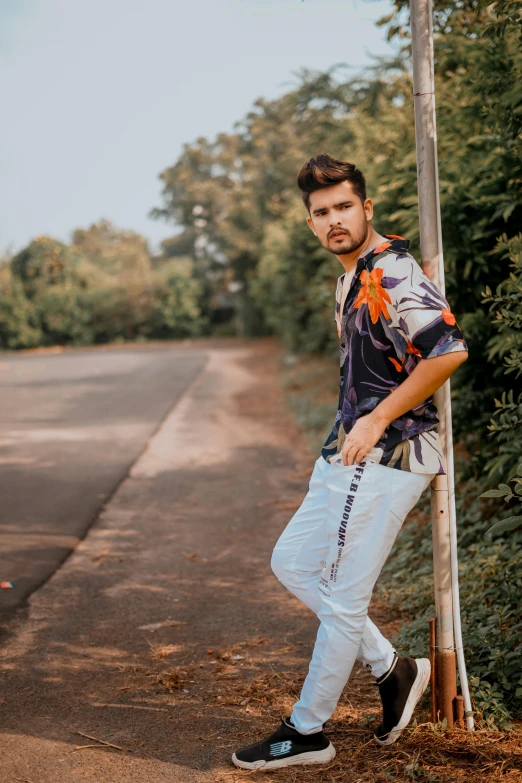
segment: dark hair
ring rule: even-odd
[[[338,160],[326,154],[322,154],[315,158],[310,158],[302,167],[298,175],[297,181],[305,206],[309,211],[310,205],[310,194],[318,190],[346,181],[352,185],[353,190],[363,203],[366,199],[366,183],[364,175],[354,164]]]

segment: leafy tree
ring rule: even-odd
[[[488,343],[490,357],[494,355],[503,358],[506,376],[512,374],[516,379],[522,375],[522,233],[510,240],[504,235],[498,243],[499,250],[510,259],[512,271],[508,279],[498,286],[494,295],[487,286],[485,300],[491,303],[491,310],[495,317],[494,324],[498,333]],[[486,465],[491,475],[503,475],[507,483],[500,484],[498,488],[483,493],[482,497],[504,498],[507,503],[522,503],[522,460],[522,392],[503,390],[501,398],[495,400],[496,410],[489,429],[498,447],[498,452],[492,455]],[[514,529],[522,525],[522,517],[518,506],[517,513],[499,521],[491,528],[491,532],[498,533]]]
[[[12,275],[22,282],[24,291],[28,299],[32,300],[51,286],[72,284],[74,272],[79,260],[78,255],[72,251],[64,244],[46,236],[42,236],[34,240],[14,257],[11,262]]]
[[[487,286],[484,301],[491,303],[491,311],[495,317],[493,323],[497,333],[488,342],[489,357],[498,357],[503,360],[506,376],[512,376],[514,383],[522,374],[522,233],[509,240],[505,235],[499,240],[498,247],[503,256],[509,258],[512,271],[509,277],[498,286],[494,295]],[[522,391],[513,389],[504,390],[500,399],[495,400],[496,412],[489,428],[499,446],[499,453],[491,458],[486,466],[492,475],[507,475],[510,479],[514,474],[515,467],[522,456]]]
[[[346,139],[347,133],[344,120],[353,92],[349,84],[339,84],[331,72],[320,74],[302,72],[298,87],[275,101],[257,100],[253,109],[237,126],[234,134],[220,134],[214,142],[201,138],[186,146],[177,163],[162,173],[164,203],[162,207],[154,210],[152,215],[169,219],[183,230],[174,243],[183,243],[183,253],[189,248],[186,240],[193,243],[190,254],[195,260],[195,277],[201,276],[214,291],[224,291],[227,282],[238,285],[239,307],[244,316],[242,331],[252,335],[266,328],[266,312],[252,292],[265,231],[272,222],[285,217],[286,205],[295,197],[295,173],[306,156],[309,145],[323,144],[327,138]],[[228,268],[233,272],[232,281],[227,273]],[[209,299],[207,287],[204,298]]]
[[[25,295],[22,283],[17,277],[13,275],[10,265],[0,266],[0,348],[4,350],[10,350],[36,347],[41,343],[42,336],[30,303]]]
[[[205,331],[207,325],[199,307],[200,285],[193,275],[193,263],[191,258],[177,258],[164,263],[153,275],[153,296],[151,308],[148,320],[148,335],[158,339],[167,338],[173,335],[177,337],[198,337]]]
[[[106,275],[116,280],[123,285],[139,286],[148,280],[151,269],[151,259],[146,239],[135,232],[117,229],[110,221],[103,220],[87,229],[78,229],[74,231],[71,249],[86,258]]]
[[[200,335],[206,327],[199,305],[200,287],[193,275],[193,266],[190,259],[151,259],[145,239],[134,232],[121,231],[106,220],[85,229],[77,229],[70,247],[49,237],[40,237],[32,242],[12,259],[7,259],[0,269],[0,346],[10,349],[59,344],[81,345],[120,340],[166,339]]]

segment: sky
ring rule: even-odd
[[[300,69],[324,70],[336,63],[348,63],[357,70],[371,63],[374,56],[393,53],[381,29],[373,22],[391,11],[391,0],[0,0],[0,73],[3,114],[0,133],[0,253],[18,251],[34,237],[46,234],[68,243],[73,230],[107,217],[121,228],[136,230],[148,238],[153,249],[176,231],[170,224],[147,217],[151,208],[161,205],[160,171],[175,163],[185,143],[231,129],[258,97],[275,98],[291,88]]]

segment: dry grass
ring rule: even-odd
[[[191,674],[189,672],[186,668],[178,667],[171,667],[157,674],[155,678],[156,683],[162,685],[170,694],[183,688],[184,685],[190,681]]]
[[[428,722],[418,724],[414,721],[398,742],[389,748],[378,747],[373,739],[372,727],[378,718],[374,703],[372,714],[364,711],[369,699],[363,693],[361,698],[354,695],[353,703],[343,699],[326,730],[337,751],[337,756],[329,766],[287,768],[280,771],[266,772],[247,772],[231,770],[219,776],[215,780],[231,783],[250,777],[256,780],[292,783],[384,783],[391,781],[421,781],[425,783],[451,783],[455,782],[478,783],[522,781],[522,752],[520,732],[496,733],[481,730],[471,733],[461,730],[449,731]],[[252,716],[252,723],[242,744],[246,744],[276,729],[278,715],[288,713],[299,692],[303,677],[291,672],[275,672],[271,671],[245,684],[238,683],[229,688],[229,693],[222,703],[248,711]]]
[[[372,730],[379,717],[379,704],[373,687],[366,673],[361,669],[354,673],[333,718],[325,729],[337,752],[335,760],[327,766],[292,767],[272,772],[252,772],[233,769],[215,771],[215,783],[241,783],[249,778],[267,783],[382,783],[417,781],[424,783],[517,783],[522,782],[522,732],[499,733],[482,730],[471,733],[461,730],[450,731],[428,722],[428,704],[425,698],[417,717],[398,742],[388,748],[379,747],[374,743]],[[154,681],[171,693],[175,691],[188,700],[201,700],[218,715],[223,711],[229,719],[235,716],[243,727],[226,741],[230,752],[270,733],[277,727],[280,717],[289,714],[299,694],[306,671],[301,659],[294,658],[302,652],[292,645],[276,649],[263,638],[220,650],[209,650],[203,660],[186,667],[172,667],[156,674]],[[286,670],[278,669],[274,661],[285,660]]]
[[[151,646],[151,652],[150,652],[152,661],[155,662],[159,661],[176,653],[180,651],[180,645],[164,644],[156,644]]]

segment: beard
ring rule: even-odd
[[[368,221],[364,220],[354,232],[349,232],[345,229],[332,229],[330,233],[336,230],[345,232],[345,238],[332,240],[327,237],[325,244],[321,240],[321,245],[327,250],[337,256],[353,252],[363,245],[367,238],[370,232],[370,225]]]

